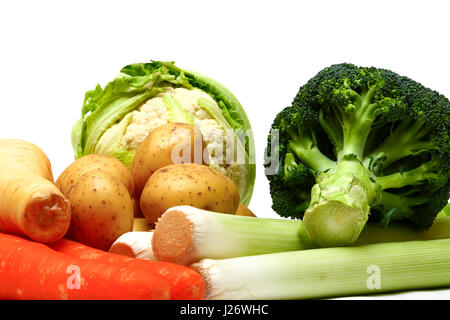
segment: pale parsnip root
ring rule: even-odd
[[[61,192],[53,183],[53,177],[49,160],[43,151],[33,144],[23,140],[7,139],[0,139],[0,229],[4,231],[24,235],[36,241],[43,242],[52,242],[64,237],[69,227],[71,218],[70,203]]]

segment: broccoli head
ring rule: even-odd
[[[395,220],[414,224],[419,230],[428,228],[442,208],[447,204],[450,190],[450,139],[449,135],[450,119],[450,101],[442,95],[408,78],[385,69],[361,67],[346,63],[331,66],[323,70],[301,87],[291,106],[285,108],[276,116],[269,135],[266,153],[266,175],[269,180],[274,211],[282,216],[301,218],[312,239],[320,246],[348,245],[356,240],[368,220],[377,221],[384,227]],[[273,166],[274,158],[278,163]]]

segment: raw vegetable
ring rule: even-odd
[[[266,165],[266,174],[269,180],[274,210],[283,216],[302,218],[306,228],[315,242],[321,246],[335,246],[351,244],[355,241],[369,219],[384,225],[397,221],[413,223],[421,230],[429,227],[438,213],[448,202],[450,191],[450,100],[410,79],[384,69],[357,67],[350,64],[339,64],[326,68],[301,87],[291,106],[286,108],[275,117],[268,141]]]
[[[242,202],[246,205],[250,203],[255,177],[255,148],[250,123],[242,106],[233,94],[220,83],[199,73],[178,68],[171,62],[154,61],[149,63],[141,63],[129,65],[123,68],[118,76],[103,88],[99,84],[94,90],[86,92],[80,118],[72,129],[72,144],[77,158],[88,154],[97,153],[109,155],[117,158],[130,168],[137,147],[153,129],[168,122],[182,122],[197,125],[204,136],[209,152],[209,165],[215,168],[232,179],[238,187]],[[228,158],[224,154],[223,141],[233,142],[238,150],[246,150],[240,159],[227,163]],[[225,131],[232,128],[230,139]]]
[[[11,235],[0,233],[0,299],[42,300],[77,299],[86,300],[127,299],[131,300],[142,299],[169,299],[170,288],[166,280],[154,268],[136,268],[131,265],[126,268],[118,264],[111,264],[95,261],[91,261],[69,256],[55,251],[43,244]]]
[[[149,179],[142,193],[140,201],[140,206],[143,214],[150,223],[156,222],[159,217],[168,209],[174,206],[183,205],[189,205],[198,208],[230,214],[234,214],[238,207],[240,199],[238,190],[233,181],[226,177],[216,170],[204,165],[189,163],[184,164],[174,164],[163,167],[154,173]]]
[[[134,185],[130,170],[123,165],[120,161],[115,158],[108,156],[97,154],[92,154],[81,157],[69,165],[61,174],[58,178],[55,184],[66,196],[71,188],[75,186],[80,177],[92,170],[101,169],[106,171],[120,180],[127,189],[132,198],[134,194]]]
[[[235,215],[244,216],[256,217],[256,216],[249,208],[245,206],[241,203],[240,203],[237,210],[236,209]]]
[[[134,231],[132,232],[128,232],[119,237],[111,246],[108,252],[135,258],[149,260],[157,260],[153,254],[152,245],[151,247],[153,232],[151,231]]]
[[[115,240],[125,233],[132,231],[134,219],[133,205],[132,200],[126,188],[119,179],[102,169],[96,169],[88,172],[79,178],[76,184],[70,191],[68,195],[72,208],[72,219],[70,228],[68,234],[69,238],[95,248],[107,251]]]
[[[322,248],[310,250],[269,254],[220,260],[205,259],[191,266],[201,273],[206,283],[207,290],[205,299],[306,299],[365,294],[404,290],[445,287],[450,285],[450,239],[398,242],[351,247]]]
[[[98,250],[67,239],[62,239],[50,245],[54,250],[67,255],[101,264],[104,263],[117,265],[124,269],[132,270],[138,273],[150,273],[157,272],[170,284],[170,298],[177,300],[197,300],[203,298],[205,290],[204,282],[199,273],[192,269],[187,267],[165,262],[157,262],[131,258]]]
[[[176,163],[195,163],[202,164],[205,146],[201,132],[194,125],[182,123],[174,122],[162,125],[153,130],[142,143],[138,146],[130,169],[135,187],[134,199],[140,199],[141,194],[150,176],[159,169],[165,166]]]
[[[71,213],[69,201],[53,183],[53,176],[50,163],[44,152],[38,147],[28,141],[8,139],[0,139],[0,230],[27,236],[34,240],[41,242],[49,242],[57,240],[65,235],[70,225]]]
[[[159,219],[155,229],[152,244],[154,254],[157,259],[187,265],[205,258],[222,259],[290,251],[296,251],[317,248],[301,221],[289,219],[277,219],[259,218],[220,214],[187,206],[172,207]],[[395,223],[385,228],[381,228],[371,223],[366,226],[358,239],[353,245],[420,240],[429,240],[450,238],[450,217],[443,217],[436,220],[427,231],[417,231],[411,226]]]
[[[308,249],[315,247],[300,228],[302,224],[298,221],[283,219],[267,219],[223,214],[199,209],[188,206],[179,206],[168,209],[159,220],[154,231],[152,246],[155,257],[159,260],[188,265],[203,258],[213,258],[218,259],[284,251]]]

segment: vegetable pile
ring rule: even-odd
[[[0,265],[1,281],[0,298],[15,299],[203,299],[205,290],[204,281],[198,272],[188,267],[155,260],[151,246],[154,224],[167,209],[180,204],[232,214],[253,215],[243,203],[249,203],[252,194],[256,168],[251,160],[254,156],[254,144],[246,114],[236,98],[224,87],[208,77],[179,69],[171,63],[153,62],[125,67],[117,79],[106,86],[87,93],[80,120],[72,130],[73,144],[76,150],[76,160],[68,166],[54,183],[50,162],[44,152],[32,143],[20,140],[0,140]]]
[[[130,171],[117,159],[102,155],[90,155],[76,161],[65,170],[54,185],[50,162],[43,151],[31,143],[20,140],[0,140],[0,158],[2,162],[0,212],[0,298],[5,299],[150,299],[202,299],[204,295],[204,282],[198,273],[192,269],[169,263],[133,259],[107,252],[113,242],[121,235],[134,229],[133,206],[130,195],[133,191],[133,182]],[[136,230],[144,228],[146,224],[139,220]],[[65,236],[78,242],[61,238]]]
[[[342,64],[325,68],[300,89],[292,104],[276,115],[268,140],[265,166],[274,210],[284,217],[277,219],[260,218],[247,207],[252,195],[255,176],[253,135],[239,133],[251,128],[246,114],[235,97],[216,81],[197,73],[176,68],[173,63],[153,62],[126,66],[114,81],[86,93],[81,118],[72,129],[72,142],[77,156],[54,182],[50,161],[42,150],[28,141],[0,139],[0,299],[308,299],[450,286],[450,235],[449,172],[450,140],[449,136],[450,102],[443,96],[409,79],[387,70]]]

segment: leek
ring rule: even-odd
[[[204,259],[190,266],[202,275],[206,283],[206,299],[307,299],[354,295],[450,286],[450,239],[398,242],[374,244],[352,247],[323,248],[310,250],[269,254],[218,260]]]
[[[188,206],[179,206],[168,209],[157,223],[154,233],[152,244],[153,250],[157,259],[187,265],[205,258],[221,259],[309,249],[317,248],[300,220],[261,218],[231,215],[202,210]],[[437,218],[434,223],[428,230],[418,231],[409,225],[392,224],[385,228],[381,228],[373,224],[367,224],[353,246],[376,243],[442,239],[450,238],[450,216]]]

